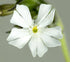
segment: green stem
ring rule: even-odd
[[[64,55],[66,62],[70,62],[70,58],[68,50],[66,43],[66,38],[65,40],[64,32],[63,34],[63,39],[60,40],[62,45],[62,48]],[[57,21],[58,19],[57,25],[60,26],[61,26],[63,32],[64,29],[63,25],[60,18],[57,16]]]
[[[63,34],[63,39],[61,39],[62,47],[62,51],[63,49],[64,56],[66,60],[66,62],[70,62],[70,59],[68,50],[65,39],[65,36]]]

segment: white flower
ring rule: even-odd
[[[23,5],[17,5],[16,10],[15,10],[12,18],[10,22],[15,25],[21,26],[22,28],[21,29],[17,28],[13,28],[8,38],[7,39],[9,42],[9,44],[14,46],[20,49],[22,48],[28,43],[30,49],[32,53],[33,57],[36,57],[37,54],[39,57],[42,57],[48,50],[47,46],[48,47],[52,47],[61,46],[61,44],[59,40],[60,39],[62,38],[61,28],[57,26],[57,27],[50,28],[46,27],[51,24],[53,21],[55,13],[55,9],[54,8],[53,10],[51,5],[41,4],[40,7],[37,19],[35,20],[32,19],[31,16],[30,12],[27,6]]]

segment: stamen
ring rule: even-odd
[[[37,30],[37,26],[34,26],[32,30],[34,33],[37,33],[38,29]]]

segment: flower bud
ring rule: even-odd
[[[13,13],[13,9],[12,11],[7,11],[12,8],[15,4],[3,4],[5,5],[0,5],[0,16],[4,16],[9,15]]]

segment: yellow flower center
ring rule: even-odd
[[[38,29],[37,30],[37,26],[34,26],[32,30],[34,33],[37,33]]]

